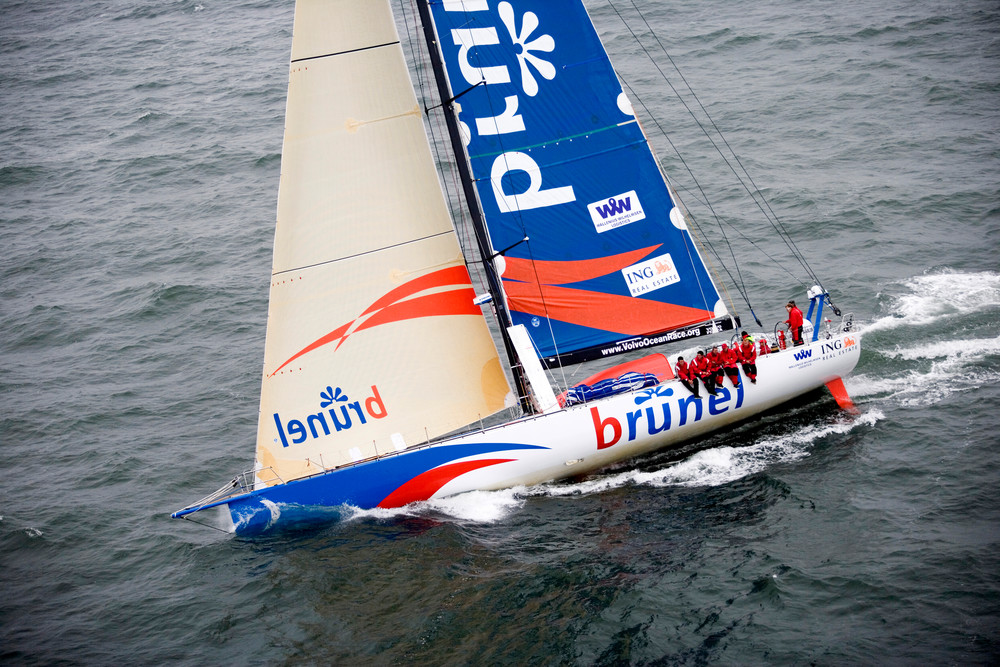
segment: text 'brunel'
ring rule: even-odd
[[[368,423],[368,419],[382,419],[388,414],[381,396],[376,385],[371,385],[371,396],[359,401],[351,401],[342,391],[340,387],[327,386],[325,390],[320,392],[320,411],[299,419],[290,419],[284,422],[278,413],[273,414],[275,425],[280,441],[283,447],[287,447],[291,444],[301,444],[310,438],[317,439],[329,436],[335,433]]]
[[[535,34],[539,21],[533,12],[525,12],[520,19],[520,31],[512,4],[503,1],[496,7],[510,44],[501,44],[501,34],[497,27],[456,28],[451,30],[450,37],[458,48],[457,61],[462,76],[471,87],[484,82],[487,86],[511,86],[516,94],[504,96],[505,109],[502,113],[493,117],[474,119],[478,136],[493,136],[526,131],[525,117],[519,112],[519,94],[535,97],[539,90],[538,77],[551,81],[556,75],[556,67],[538,54],[551,53],[555,48],[555,40],[548,34]],[[571,185],[543,189],[543,178],[539,165],[526,152],[510,151],[498,155],[493,161],[490,177],[498,208],[502,212],[513,212],[574,202],[577,198]],[[478,66],[471,61],[472,49],[498,48],[516,55],[520,78],[520,91],[512,81],[510,69],[507,65]],[[489,10],[488,0],[444,0],[444,11],[468,13]],[[524,172],[528,177],[528,184],[520,192],[507,194],[503,186],[503,178],[514,172]],[[464,136],[472,137],[468,125],[463,122]]]

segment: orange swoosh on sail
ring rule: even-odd
[[[505,256],[506,266],[503,275],[505,292],[511,309],[531,315],[547,317],[571,324],[609,331],[625,335],[642,335],[696,323],[715,317],[712,311],[631,297],[560,286],[592,279],[619,271],[641,260],[660,248],[662,244],[652,246],[610,256],[586,260],[564,261],[537,261]]]
[[[357,317],[312,342],[294,354],[267,376],[272,377],[297,358],[335,341],[337,349],[352,333],[394,322],[425,317],[456,315],[481,315],[481,309],[472,302],[475,295],[468,272],[463,265],[439,270],[414,279],[391,290],[375,301]],[[418,292],[435,288],[453,288],[445,291],[409,299],[407,298]]]
[[[503,279],[532,283],[539,283],[549,285],[557,285],[588,280],[606,275],[622,269],[637,262],[662,246],[662,243],[652,246],[610,256],[584,260],[560,261],[533,261],[529,259],[504,256],[506,266],[503,273]]]
[[[712,311],[611,294],[555,286],[513,282],[505,282],[504,286],[511,309],[531,315],[547,317],[572,324],[610,331],[625,335],[640,335],[658,332],[700,322],[715,316]]]

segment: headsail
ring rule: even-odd
[[[473,302],[474,294],[439,182],[387,0],[299,0],[296,7],[256,456],[259,481],[267,483],[290,480],[434,438],[502,409],[510,391],[482,312]]]
[[[439,45],[459,117],[468,140],[466,150],[494,252],[504,253],[495,259],[513,324],[524,324],[547,365],[605,356],[631,347],[693,335],[693,326],[728,314],[685,225],[685,216],[674,202],[605,51],[582,4],[575,0],[445,0],[430,3]]]

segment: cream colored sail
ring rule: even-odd
[[[257,444],[258,480],[270,485],[425,442],[504,408],[510,390],[480,308],[472,304],[473,291],[442,192],[387,0],[298,0],[295,17]]]

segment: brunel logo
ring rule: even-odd
[[[356,425],[363,425],[367,423],[368,418],[379,419],[386,417],[388,413],[376,385],[371,385],[372,395],[362,401],[350,401],[349,397],[338,387],[327,386],[325,390],[320,392],[320,412],[306,416],[304,420],[298,419],[291,419],[284,423],[278,413],[273,414],[277,432],[283,447],[287,447],[291,444],[301,444],[310,437],[315,439],[331,435],[331,433],[349,429]]]
[[[661,385],[643,391],[636,395],[634,402],[638,409],[619,412],[613,415],[601,415],[597,406],[590,409],[598,450],[611,447],[620,441],[630,442],[702,421],[706,408],[709,416],[716,416],[728,411],[740,409],[744,402],[744,382],[735,388],[735,395],[728,387],[718,386],[716,394],[703,398],[688,396],[674,397],[673,389]]]

